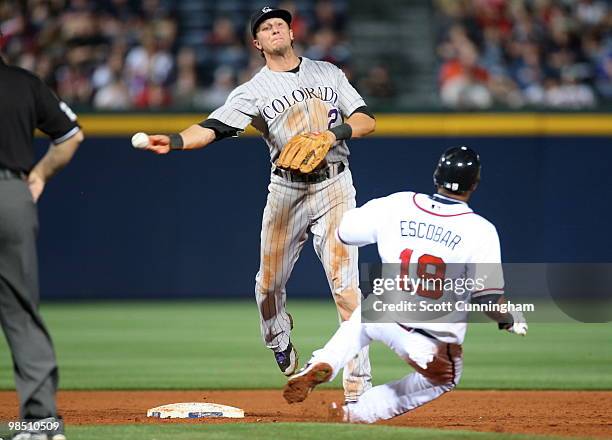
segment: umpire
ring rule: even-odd
[[[42,81],[28,71],[15,67],[7,66],[0,56],[0,321],[11,350],[16,384],[20,407],[20,417],[24,420],[38,420],[57,416],[56,403],[56,394],[58,383],[58,371],[52,341],[38,310],[39,296],[36,240],[38,227],[36,202],[41,195],[47,180],[68,163],[84,138],[74,114],[66,104],[60,101]],[[36,127],[50,137],[52,144],[42,159],[36,163],[33,145],[33,135]],[[48,432],[50,438],[57,440],[64,439],[63,432]],[[22,433],[20,438],[26,438],[28,433]]]

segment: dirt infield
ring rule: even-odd
[[[341,390],[317,390],[304,403],[290,406],[285,403],[279,390],[231,391],[64,391],[59,394],[59,408],[68,425],[105,424],[176,423],[306,422],[325,421],[329,402],[342,400]],[[453,391],[425,406],[394,419],[383,423],[387,425],[533,434],[612,438],[612,391]],[[187,401],[220,403],[239,407],[245,410],[246,417],[240,420],[216,419],[178,421],[147,419],[146,409],[159,405]],[[0,392],[0,420],[15,420],[17,401],[15,392]]]

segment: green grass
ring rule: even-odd
[[[267,440],[273,438],[299,440],[328,438],[336,440],[392,440],[409,438],[411,440],[461,440],[465,439],[492,440],[562,439],[557,437],[493,433],[485,433],[466,431],[403,428],[384,426],[344,425],[338,424],[279,423],[277,424],[237,424],[215,425],[189,425],[93,426],[70,427],[67,431],[67,436],[72,440],[123,440],[127,438],[143,440],[242,440],[247,438],[251,440]]]
[[[284,383],[271,354],[261,342],[255,301],[239,302],[168,302],[48,304],[43,307],[43,314],[55,341],[60,367],[62,389],[205,389],[278,388]],[[552,323],[530,325],[529,336],[522,338],[497,330],[494,324],[470,324],[465,345],[465,367],[460,389],[612,389],[612,324]],[[296,322],[293,339],[304,361],[331,336],[337,325],[335,308],[331,301],[318,302],[290,301],[289,306]],[[381,383],[404,376],[409,368],[386,347],[377,343],[370,348],[375,383]],[[0,389],[14,389],[10,357],[6,344],[2,341],[0,345]],[[340,378],[331,386],[340,387]]]

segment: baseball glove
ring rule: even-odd
[[[292,171],[298,171],[305,174],[310,173],[318,167],[324,159],[334,142],[334,137],[332,133],[327,132],[321,133],[304,133],[292,137],[283,149],[275,164],[280,168]]]

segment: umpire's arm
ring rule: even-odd
[[[44,156],[32,169],[28,176],[28,184],[35,203],[42,193],[46,182],[67,164],[72,158],[80,144],[85,139],[77,120],[77,115],[64,103],[41,81],[37,80],[34,85],[35,92],[37,97],[36,105],[37,127],[51,138],[53,142]]]
[[[80,144],[84,140],[84,136],[81,130],[78,130],[75,135],[63,142],[55,145],[52,143],[45,155],[34,167],[28,175],[28,183],[35,203],[42,193],[46,182],[60,170],[67,165],[74,155]]]

